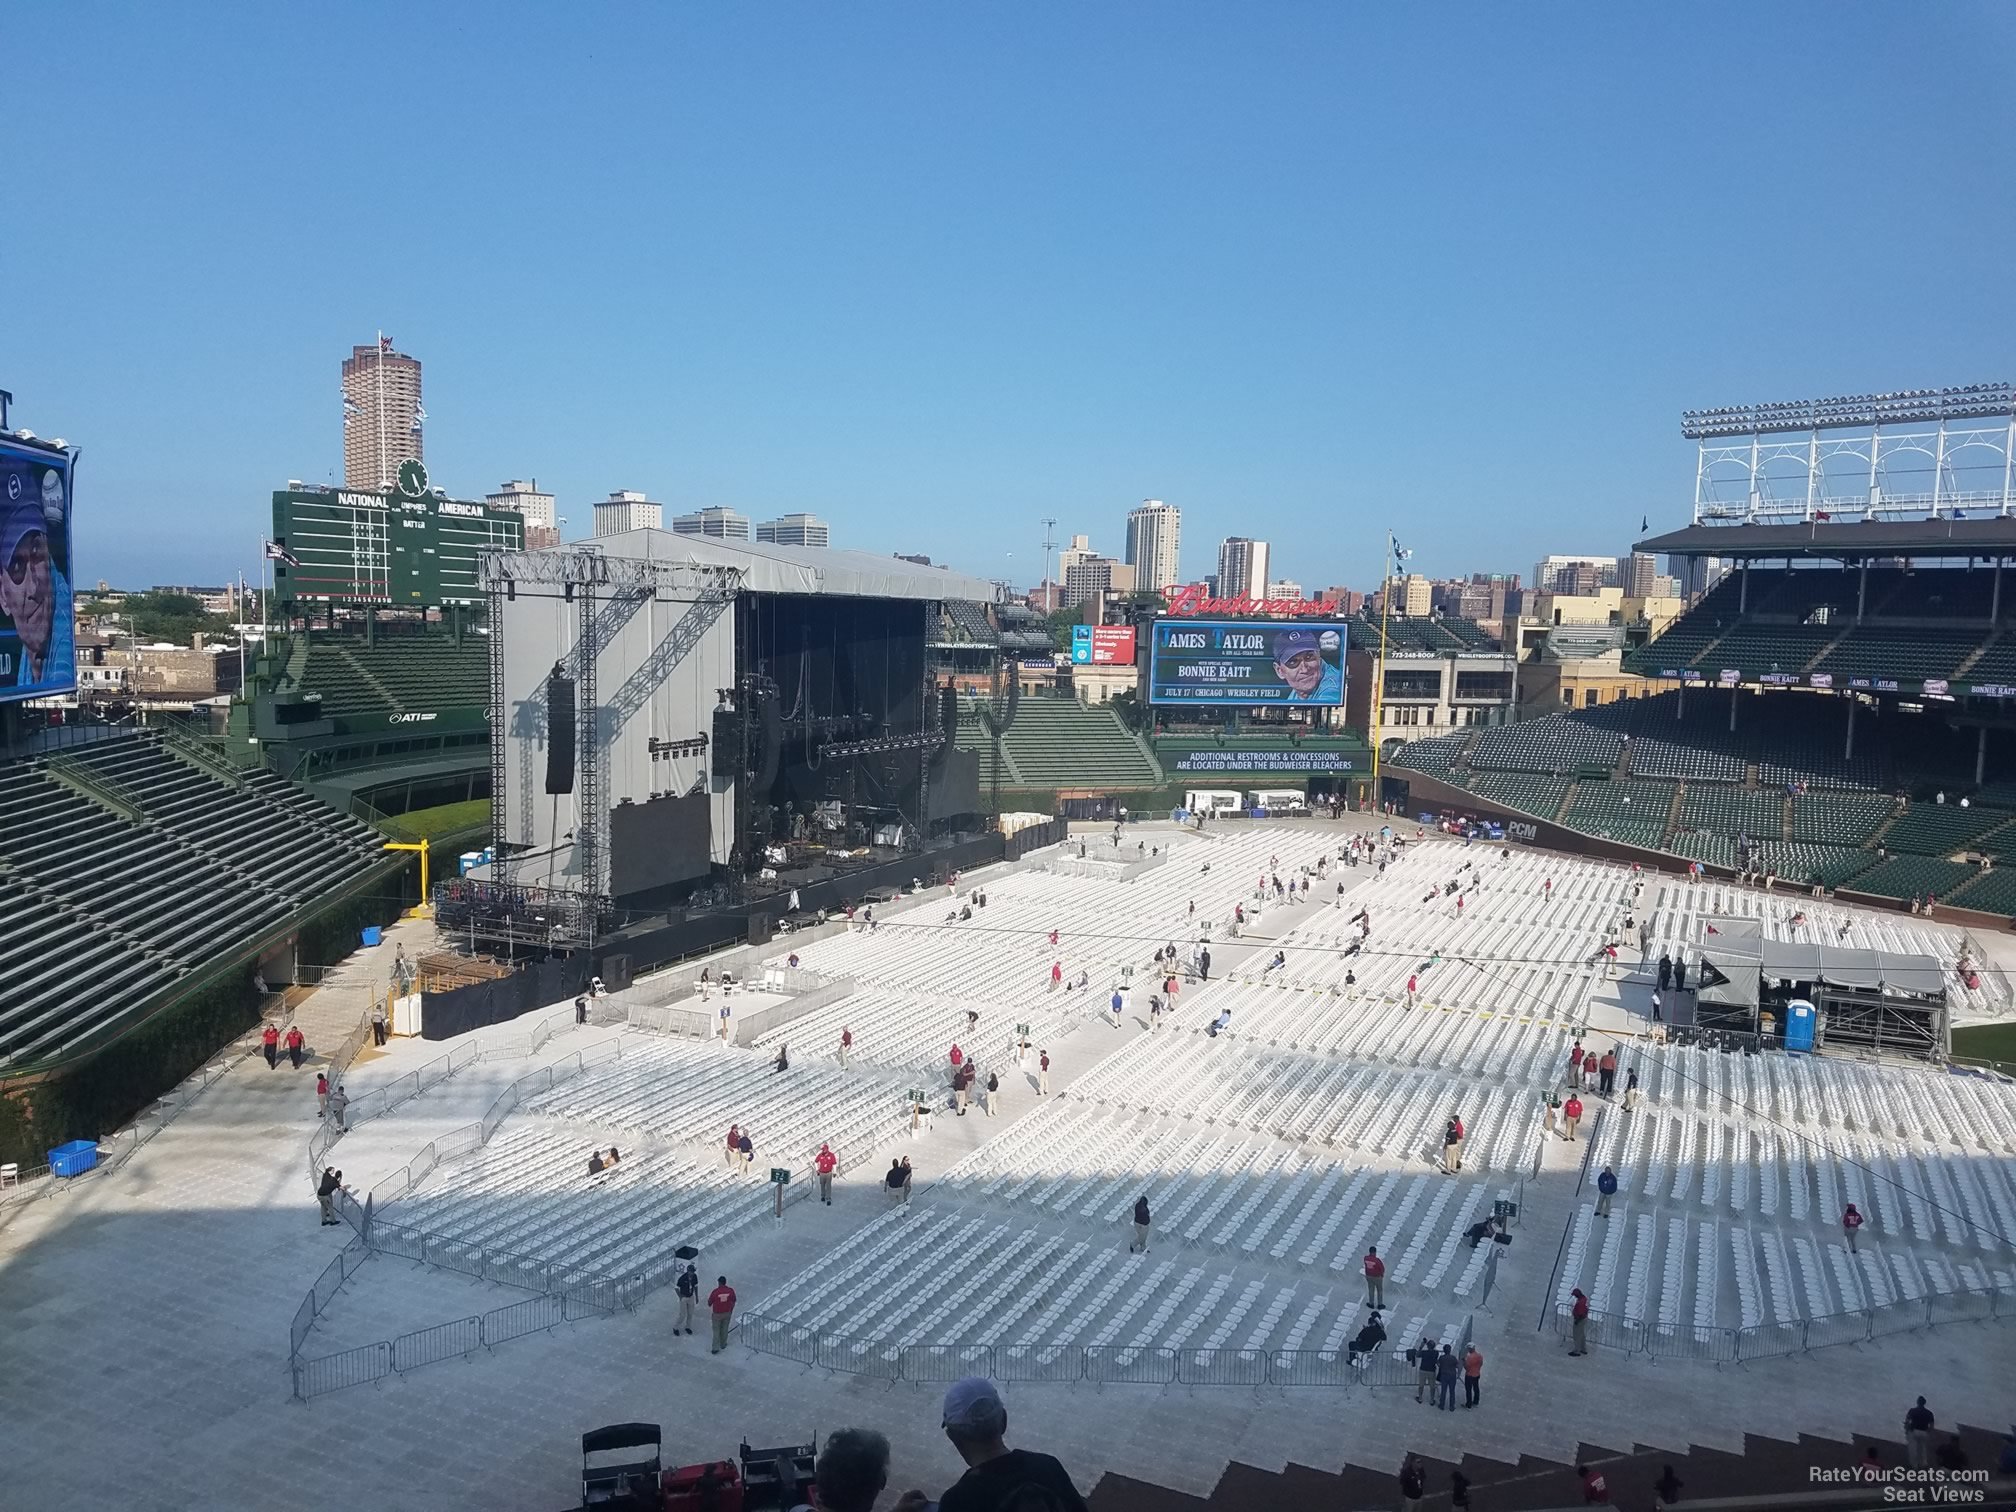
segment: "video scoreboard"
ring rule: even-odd
[[[324,602],[425,608],[483,602],[484,595],[478,576],[478,554],[483,548],[524,549],[524,519],[519,513],[440,497],[425,489],[423,474],[413,492],[302,487],[276,491],[273,496],[273,538],[285,555],[274,563],[276,595],[281,602]]]

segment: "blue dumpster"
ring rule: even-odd
[[[376,947],[382,943],[382,929],[378,926],[367,926],[362,929],[361,934],[362,944],[367,947]]]
[[[77,1140],[66,1143],[48,1152],[48,1160],[53,1175],[67,1177],[76,1177],[95,1167],[97,1160],[97,1147],[94,1141]]]

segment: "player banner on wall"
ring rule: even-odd
[[[74,692],[77,685],[74,639],[70,513],[73,456],[65,451],[10,440],[0,442],[0,702]]]
[[[1150,703],[1209,706],[1282,704],[1321,707],[1340,707],[1344,697],[1345,627],[1341,624],[1296,624],[1262,621],[1158,621],[1152,627],[1149,690]]]

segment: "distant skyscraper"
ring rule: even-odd
[[[401,461],[424,458],[421,361],[393,350],[391,339],[381,335],[375,345],[357,345],[341,365],[344,427],[344,477],[346,487],[363,490],[387,490],[394,486]]]
[[[1218,550],[1218,578],[1219,596],[1227,598],[1249,597],[1263,599],[1268,579],[1269,547],[1266,541],[1237,537],[1223,539]]]
[[[594,535],[599,538],[637,529],[662,529],[662,505],[649,500],[644,493],[637,491],[614,491],[608,499],[594,503]]]
[[[719,506],[711,506],[698,511],[674,517],[672,530],[677,534],[745,541],[751,540],[751,523],[748,517],[735,510]]]
[[[1652,554],[1635,552],[1617,559],[1617,586],[1621,588],[1625,597],[1640,598],[1654,594],[1657,560]]]
[[[810,513],[791,513],[757,524],[755,538],[759,542],[781,545],[826,548],[831,543],[828,522]]]
[[[1152,498],[1131,511],[1127,518],[1125,562],[1135,568],[1136,583],[1145,590],[1159,590],[1178,583],[1180,548],[1180,509]]]
[[[499,491],[486,496],[486,502],[491,508],[519,512],[524,519],[525,543],[528,550],[540,550],[559,544],[555,495],[539,491],[536,480],[512,480],[504,483]]]
[[[1301,600],[1304,596],[1302,585],[1291,580],[1274,580],[1267,584],[1265,597],[1271,600]]]
[[[1537,592],[1567,593],[1572,591],[1567,580],[1573,575],[1575,582],[1593,583],[1594,588],[1617,586],[1619,562],[1617,558],[1553,554],[1536,562],[1534,587]],[[1587,567],[1589,572],[1577,573],[1576,568]]]
[[[486,495],[486,503],[492,508],[519,512],[528,526],[556,527],[557,520],[555,495],[539,491],[536,480],[512,480],[504,483],[497,492]]]

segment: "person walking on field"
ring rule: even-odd
[[[829,1144],[822,1142],[814,1162],[818,1180],[819,1198],[824,1205],[831,1205],[831,1198],[833,1174],[837,1166],[837,1158],[831,1150]]]
[[[1438,1378],[1437,1371],[1442,1346],[1437,1341],[1424,1337],[1415,1351],[1415,1362],[1417,1369],[1417,1403],[1435,1404],[1429,1401],[1429,1393],[1437,1389]]]
[[[1426,1473],[1424,1464],[1417,1455],[1410,1452],[1405,1457],[1398,1477],[1401,1500],[1401,1512],[1419,1512],[1426,1488]]]
[[[997,1073],[990,1072],[985,1091],[985,1109],[987,1116],[991,1118],[997,1116],[998,1110],[999,1083]]]
[[[1638,1103],[1640,1095],[1639,1075],[1634,1067],[1627,1068],[1624,1098],[1624,1105],[1627,1110],[1634,1108]]]
[[[717,1277],[717,1287],[709,1294],[708,1303],[712,1320],[712,1346],[709,1353],[717,1354],[723,1351],[727,1346],[732,1313],[736,1304],[736,1292],[729,1286],[726,1276]]]
[[[347,1110],[349,1099],[343,1086],[339,1082],[330,1095],[328,1110],[338,1132],[347,1132]]]
[[[284,1043],[293,1068],[298,1071],[301,1067],[304,1053],[305,1039],[299,1025],[292,1025],[287,1032]]]
[[[728,1168],[733,1170],[739,1160],[741,1132],[738,1124],[732,1124],[726,1136],[725,1161]]]
[[[1565,1137],[1569,1142],[1575,1142],[1577,1138],[1577,1129],[1583,1113],[1583,1105],[1578,1095],[1571,1093],[1562,1108]]]
[[[1580,1083],[1585,1053],[1579,1038],[1571,1045],[1566,1076],[1567,1087],[1572,1090]]]
[[[1406,1005],[1410,1010],[1416,1006],[1418,999],[1418,974],[1410,973],[1406,985]]]
[[[1612,1168],[1606,1164],[1597,1180],[1598,1198],[1595,1210],[1597,1217],[1610,1217],[1611,1203],[1618,1188],[1618,1180]]]
[[[1038,1087],[1039,1095],[1048,1095],[1050,1090],[1049,1075],[1051,1062],[1046,1050],[1039,1053],[1039,1082]]]
[[[316,1089],[318,1112],[318,1119],[326,1116],[330,1093],[330,1084],[326,1072],[318,1072],[316,1083]]]
[[[1599,1061],[1600,1093],[1607,1098],[1613,1096],[1617,1061],[1617,1057],[1614,1048],[1605,1051]]]
[[[1846,1206],[1841,1222],[1847,1247],[1851,1253],[1857,1253],[1857,1232],[1864,1222],[1864,1216],[1860,1214],[1855,1203],[1850,1203]]]
[[[1445,1174],[1454,1174],[1460,1170],[1460,1136],[1458,1122],[1453,1115],[1445,1125],[1442,1153],[1442,1169]]]
[[[1473,1408],[1479,1404],[1481,1389],[1481,1374],[1485,1359],[1474,1343],[1468,1347],[1463,1358],[1465,1408]]]
[[[1571,1356],[1581,1356],[1587,1354],[1587,1322],[1590,1310],[1588,1299],[1585,1293],[1578,1287],[1571,1292],[1573,1301],[1571,1312],[1572,1346],[1569,1352]]]
[[[843,1026],[839,1047],[839,1062],[843,1071],[848,1069],[853,1037],[851,1033],[851,1028]]]
[[[1151,1218],[1148,1201],[1144,1193],[1138,1198],[1133,1210],[1134,1240],[1130,1247],[1130,1253],[1147,1253],[1149,1249]]]
[[[382,1003],[374,1003],[371,1016],[372,1030],[375,1044],[382,1048],[387,1042],[387,1020]]]
[[[279,1032],[276,1026],[269,1024],[263,1029],[261,1038],[263,1053],[270,1069],[277,1069],[279,1042]]]
[[[742,1176],[747,1177],[753,1165],[754,1152],[753,1141],[749,1132],[745,1130],[741,1133],[737,1146],[740,1157]]]
[[[1376,1247],[1368,1247],[1363,1263],[1363,1270],[1366,1281],[1367,1293],[1366,1305],[1373,1308],[1383,1308],[1383,1281],[1386,1269],[1384,1261],[1378,1256]]]
[[[692,1335],[698,1281],[696,1268],[689,1263],[680,1273],[675,1283],[675,1289],[678,1300],[678,1321],[673,1333]]]

